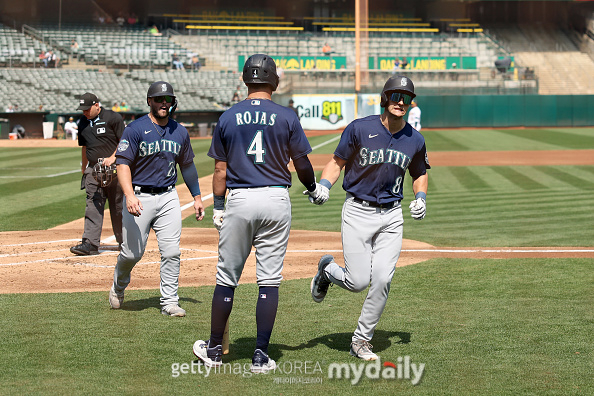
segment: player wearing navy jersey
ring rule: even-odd
[[[119,309],[124,299],[124,291],[130,282],[131,271],[144,254],[149,233],[151,228],[155,231],[161,255],[160,277],[161,311],[164,315],[177,316],[186,316],[185,310],[179,306],[178,283],[180,268],[180,240],[182,225],[180,202],[175,186],[177,179],[176,165],[179,165],[184,181],[194,198],[194,207],[197,220],[203,220],[204,208],[201,198],[197,171],[193,161],[194,155],[187,129],[170,118],[178,104],[172,86],[165,81],[157,81],[150,86],[147,95],[147,103],[150,108],[150,113],[130,123],[125,129],[117,149],[116,158],[118,179],[124,193],[126,210],[123,211],[123,243],[114,272],[114,281],[109,294],[109,301],[112,308]]]
[[[215,172],[213,178],[214,210],[213,220],[219,231],[219,260],[217,265],[216,286],[213,294],[211,316],[211,333],[208,342],[199,340],[194,343],[193,353],[209,367],[220,366],[222,362],[222,341],[226,323],[231,312],[234,296],[245,262],[251,251],[252,245],[256,250],[256,270],[259,293],[256,310],[257,333],[256,346],[252,359],[251,371],[257,373],[268,372],[276,367],[274,360],[268,357],[268,347],[276,315],[283,262],[287,246],[291,221],[291,205],[288,189],[291,185],[291,175],[287,165],[292,158],[299,179],[316,201],[322,187],[315,182],[314,172],[307,155],[312,151],[295,111],[271,101],[272,92],[277,88],[279,80],[273,59],[264,54],[255,54],[246,61],[243,71],[243,80],[249,89],[247,98],[233,106],[221,116],[216,126],[208,155],[215,159]],[[229,192],[225,209],[225,193],[228,188]]]
[[[430,168],[423,136],[403,119],[415,94],[413,82],[405,76],[394,76],[387,81],[381,94],[381,106],[385,108],[382,114],[353,121],[345,128],[333,157],[324,168],[320,184],[329,190],[340,176],[341,170],[345,168],[343,187],[347,194],[342,213],[342,241],[345,267],[340,267],[331,255],[323,255],[318,264],[318,271],[311,283],[311,294],[315,302],[322,302],[330,285],[335,284],[351,292],[361,292],[370,285],[351,344],[351,354],[365,360],[375,360],[379,357],[371,351],[371,340],[386,303],[392,279],[402,246],[403,218],[400,202],[403,198],[403,182],[407,168],[411,177],[415,200],[410,203],[411,216],[418,220],[424,219],[426,209],[425,202],[428,183],[428,176],[426,170]]]

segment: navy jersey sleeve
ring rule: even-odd
[[[177,158],[177,162],[182,166],[192,163],[195,156],[191,144],[188,131],[183,125],[177,124],[177,128],[179,128],[180,133],[182,136],[182,143],[179,155]]]
[[[138,152],[140,136],[138,132],[135,127],[135,123],[133,122],[124,129],[123,133],[117,148],[116,155],[116,164],[121,164],[130,165],[136,157]]]
[[[426,173],[426,170],[431,168],[429,164],[427,155],[425,142],[423,140],[422,146],[417,152],[412,159],[411,163],[409,166],[409,174],[415,179],[421,176]]]
[[[302,157],[312,152],[312,149],[296,114],[291,126],[290,144],[289,142],[290,157],[293,159],[297,159]]]
[[[354,123],[350,123],[345,129],[342,134],[338,145],[334,153],[338,157],[346,161],[348,161],[351,157],[357,146],[356,142],[355,129]]]
[[[222,134],[223,134],[222,127],[222,122],[218,122],[213,133],[210,149],[207,154],[207,155],[214,159],[227,162],[226,152]]]

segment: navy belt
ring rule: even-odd
[[[366,206],[383,209],[390,209],[398,205],[401,202],[398,200],[381,204],[374,202],[364,200],[354,197],[353,196],[353,201],[358,203],[364,206]]]
[[[165,192],[167,192],[173,189],[175,185],[169,185],[171,186],[163,187],[158,187],[138,186],[134,186],[134,192],[137,193],[143,193],[155,195],[157,194],[161,194]]]

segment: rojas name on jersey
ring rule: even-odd
[[[181,145],[174,141],[168,140],[162,140],[153,142],[142,141],[139,145],[139,156],[144,157],[148,155],[152,155],[159,152],[163,151],[175,153],[177,155],[181,149]]]
[[[391,149],[386,149],[370,150],[366,147],[362,147],[359,152],[359,165],[363,167],[365,166],[386,163],[390,163],[399,166],[401,169],[406,170],[411,162],[411,158],[399,151]]]
[[[267,125],[272,126],[274,125],[277,116],[276,112],[268,116],[266,112],[256,111],[255,112],[245,111],[244,113],[235,113],[236,123],[237,126],[249,124]]]

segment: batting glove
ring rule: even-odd
[[[219,232],[220,230],[223,222],[225,211],[226,210],[223,210],[213,209],[213,223]]]
[[[306,190],[302,193],[305,195],[309,195],[309,201],[317,205],[323,205],[329,198],[329,189],[325,186],[319,183],[316,183],[316,187],[314,191],[310,191]]]
[[[411,213],[411,217],[416,220],[421,220],[425,217],[426,211],[426,203],[424,199],[422,198],[416,198],[418,199],[412,201],[409,206],[410,211]]]

